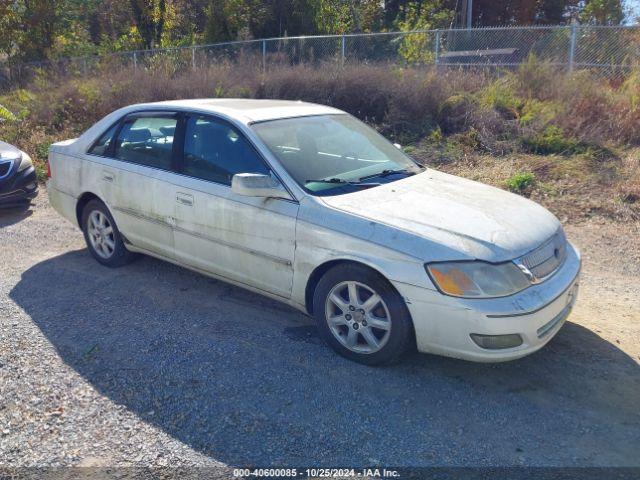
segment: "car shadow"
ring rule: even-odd
[[[0,228],[12,225],[28,218],[33,214],[32,205],[23,205],[25,206],[13,207],[0,207]]]
[[[640,378],[638,363],[618,348],[583,326],[568,322],[554,340],[541,351],[521,360],[502,364],[479,364],[415,353],[398,365],[381,368],[367,367],[344,360],[322,344],[309,317],[275,301],[147,257],[121,269],[106,269],[92,260],[86,250],[78,250],[41,262],[26,271],[10,293],[11,299],[27,313],[65,361],[101,393],[192,448],[232,466],[265,465],[483,465],[634,465],[638,459]]]

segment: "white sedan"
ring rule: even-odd
[[[500,361],[518,358],[540,349],[560,330],[576,299],[581,261],[578,251],[566,239],[558,219],[536,203],[501,190],[422,167],[372,129],[341,110],[308,103],[276,100],[203,99],[133,105],[109,114],[76,139],[55,143],[50,149],[48,194],[58,212],[83,230],[90,253],[102,264],[112,268],[126,264],[139,252],[157,257],[279,300],[313,316],[323,339],[344,357],[371,365],[393,362],[409,349],[478,361]]]

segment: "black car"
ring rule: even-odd
[[[36,172],[31,159],[26,153],[11,145],[4,142],[0,141],[0,208],[26,206],[30,204],[31,200],[37,196],[38,188]]]

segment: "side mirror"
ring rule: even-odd
[[[393,145],[398,149],[402,149],[402,146],[398,143],[394,143]]]
[[[233,175],[231,187],[233,192],[239,195],[254,197],[275,198],[292,199],[287,191],[279,181],[278,179],[269,175],[248,173],[241,173]]]

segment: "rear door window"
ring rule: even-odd
[[[171,170],[172,164],[174,138],[178,120],[173,116],[145,116],[125,119],[124,123],[117,137],[115,145],[115,157],[119,160],[164,170]]]

